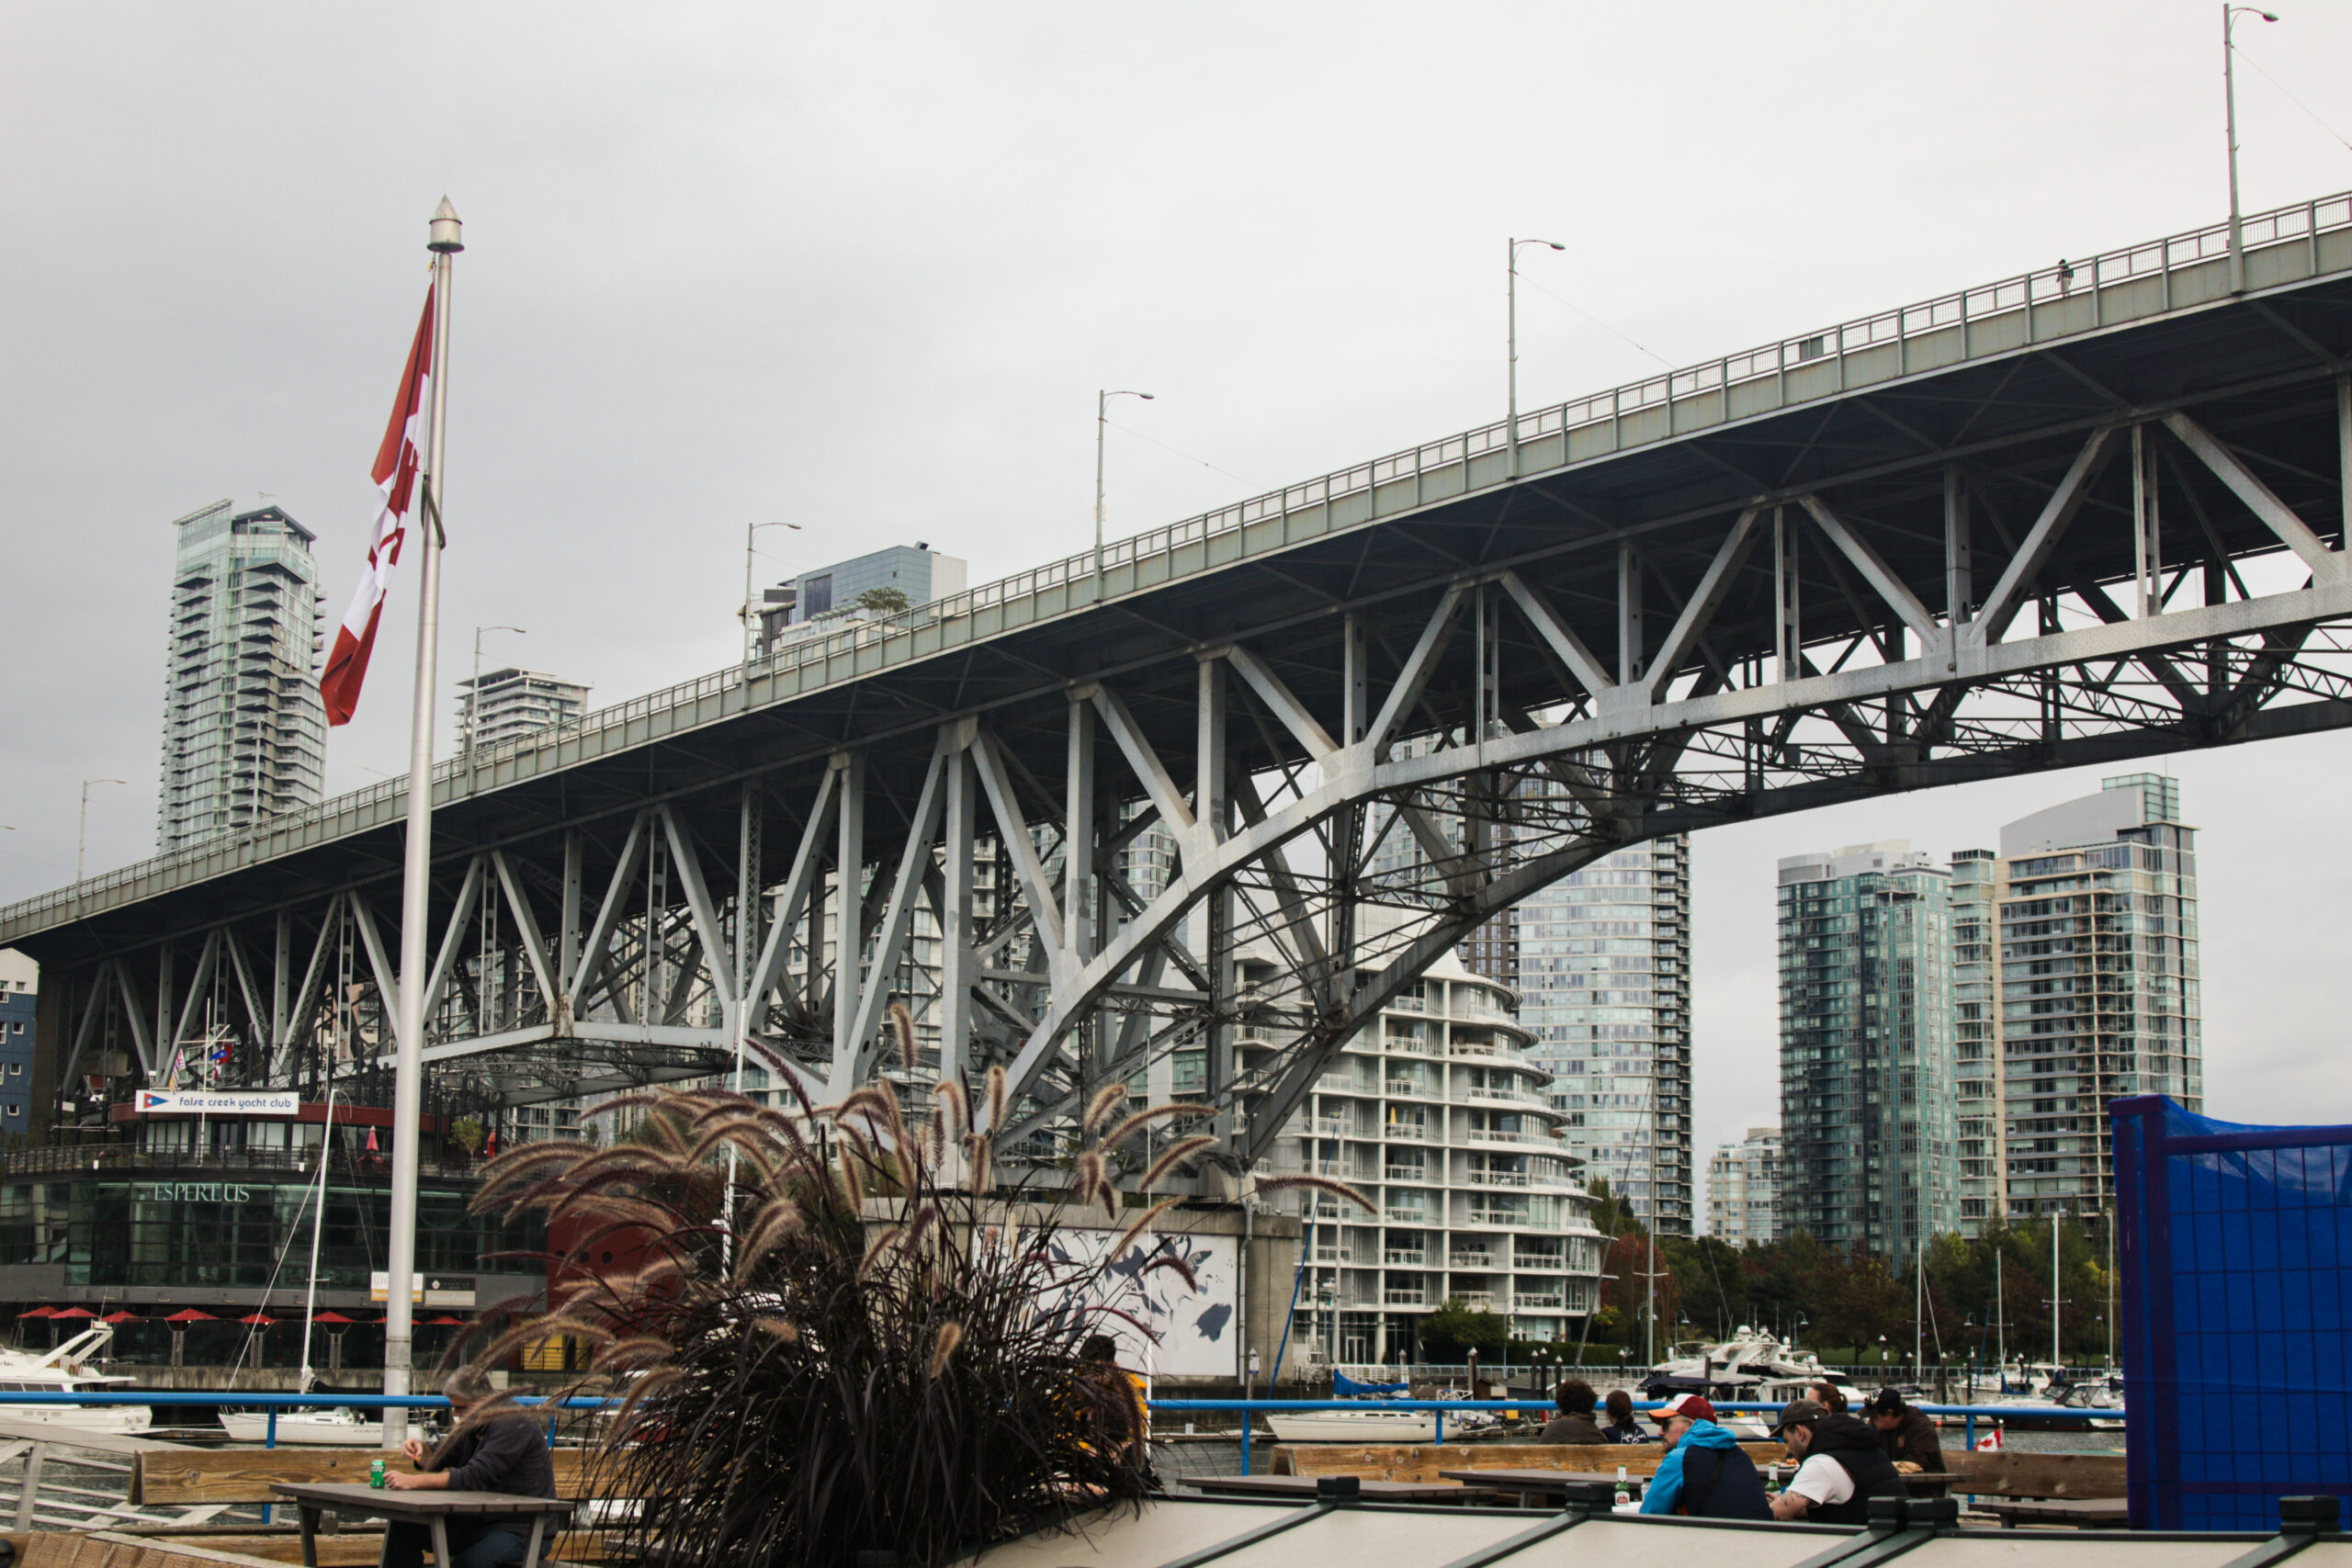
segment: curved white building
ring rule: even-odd
[[[1413,1344],[1413,1320],[1454,1299],[1508,1315],[1516,1337],[1537,1339],[1572,1337],[1595,1300],[1601,1239],[1588,1217],[1591,1201],[1558,1134],[1566,1115],[1552,1107],[1549,1073],[1525,1055],[1532,1034],[1514,1021],[1510,988],[1474,975],[1449,955],[1354,1038],[1324,1074],[1278,1145],[1269,1175],[1308,1170],[1351,1182],[1380,1205],[1376,1216],[1330,1198],[1283,1202],[1308,1220],[1306,1267],[1298,1290],[1293,1338],[1341,1363],[1393,1362]],[[1253,1066],[1263,1033],[1245,1027],[1239,1038],[1245,1067]],[[1272,966],[1245,956],[1243,973]]]

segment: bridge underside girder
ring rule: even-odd
[[[2312,732],[2352,722],[2352,582],[2342,547],[2352,474],[2352,280],[2340,276],[1919,376],[1599,460],[1523,464],[1514,478],[794,701],[460,801],[437,813],[427,1059],[452,1103],[517,1104],[729,1070],[737,1045],[830,1097],[889,1064],[888,1004],[904,1000],[919,1030],[917,1077],[1002,1064],[1014,1080],[1017,1126],[1049,1137],[1075,1100],[1193,1052],[1228,1156],[1254,1161],[1337,1048],[1437,957],[1515,901],[1616,848],[1656,836],[1916,788]],[[381,1072],[397,936],[398,838],[376,832],[32,934],[68,1082],[112,1052],[152,1077],[191,1039],[227,1039],[237,1076],[273,1084]],[[1147,875],[1130,851],[1173,851]]]

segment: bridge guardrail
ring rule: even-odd
[[[1761,380],[1933,333],[2003,320],[2086,296],[2097,307],[2106,288],[2211,262],[2227,254],[2229,224],[2222,222],[2068,261],[1804,333],[1519,415],[1515,429],[1502,420],[1354,465],[1103,546],[1104,569],[1127,567],[1289,514],[1453,466],[1524,443],[1674,404],[1674,400]],[[850,667],[818,682],[819,687],[857,679],[888,663],[890,639],[903,640],[902,658],[913,658],[913,633],[1092,578],[1094,555],[1091,549],[899,612],[795,641],[760,660],[707,674],[441,762],[431,781],[458,799],[458,782],[520,755],[572,747],[583,754],[588,739],[748,688],[752,681],[842,660]],[[0,927],[72,910],[91,896],[227,855],[244,865],[317,840],[299,840],[276,852],[264,849],[270,840],[405,797],[408,780],[402,775],[270,819],[258,829],[216,838],[0,908]],[[2352,227],[2352,192],[2246,215],[2240,224],[2246,250],[2307,238]],[[1046,615],[1092,606],[1093,599]]]

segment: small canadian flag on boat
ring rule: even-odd
[[[1973,1448],[1978,1451],[1992,1451],[2000,1450],[2006,1448],[2002,1430],[1996,1427],[1976,1440]]]
[[[330,727],[347,723],[355,712],[390,579],[403,543],[414,494],[429,398],[435,299],[430,288],[389,423],[371,472],[383,496],[364,571],[337,634],[321,681],[321,694]]]

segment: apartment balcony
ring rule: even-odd
[[[1498,1057],[1508,1054],[1508,1049],[1490,1041],[1471,1041],[1454,1040],[1450,1044],[1449,1055],[1459,1057]]]
[[[1557,1150],[1562,1146],[1559,1140],[1547,1134],[1487,1129],[1470,1129],[1465,1137],[1470,1143],[1544,1148]]]
[[[1428,1142],[1432,1140],[1431,1131],[1425,1123],[1390,1122],[1383,1125],[1377,1137],[1388,1141]]]
[[[1491,1309],[1497,1304],[1498,1297],[1494,1292],[1457,1292],[1452,1293],[1452,1298],[1470,1307]]]
[[[1551,1109],[1548,1096],[1521,1089],[1492,1087],[1473,1087],[1464,1092],[1471,1100],[1489,1100],[1531,1106],[1546,1110]]]
[[[1406,1250],[1391,1249],[1384,1253],[1384,1263],[1388,1267],[1426,1268],[1426,1253],[1419,1250]]]
[[[1547,1183],[1547,1179],[1524,1172],[1474,1170],[1466,1174],[1466,1185],[1476,1187],[1522,1189]]]
[[[1384,1292],[1380,1304],[1391,1306],[1425,1306],[1430,1304],[1425,1287],[1389,1287]],[[1361,1304],[1374,1304],[1367,1302]]]
[[[1393,1182],[1425,1183],[1430,1179],[1425,1168],[1415,1166],[1388,1166],[1384,1169],[1384,1179]]]
[[[1513,1297],[1513,1306],[1516,1311],[1561,1311],[1566,1309],[1566,1298],[1563,1294],[1546,1295],[1518,1294]]]
[[[1384,1089],[1388,1096],[1430,1099],[1441,1098],[1428,1084],[1417,1080],[1390,1078],[1385,1081]]]
[[[1490,1271],[1495,1266],[1494,1255],[1487,1251],[1461,1252],[1450,1253],[1448,1259],[1448,1268],[1454,1270],[1476,1271]]]
[[[1383,1210],[1385,1219],[1396,1223],[1417,1225],[1426,1225],[1430,1222],[1428,1209],[1418,1207],[1408,1208],[1389,1205]]]

